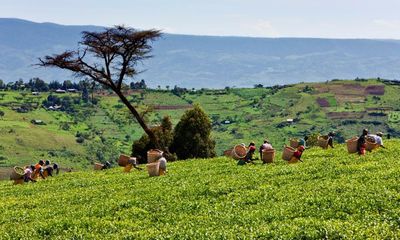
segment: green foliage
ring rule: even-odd
[[[211,138],[211,122],[209,118],[199,105],[195,105],[194,108],[185,112],[180,121],[176,126],[174,130],[174,136],[172,148],[172,152],[176,153],[179,159],[198,158],[207,158],[212,157],[216,155],[214,148],[215,148],[215,142]]]
[[[164,177],[149,178],[146,171],[134,171],[126,175],[120,168],[101,171],[74,172],[28,184],[14,186],[8,181],[0,182],[0,230],[2,239],[396,239],[400,238],[399,224],[400,212],[399,190],[400,164],[398,160],[398,147],[400,141],[385,141],[388,148],[369,153],[364,157],[347,153],[343,144],[334,149],[324,150],[317,148],[307,149],[303,155],[304,162],[290,165],[279,159],[280,151],[274,164],[263,165],[259,162],[254,165],[237,166],[235,160],[220,158],[169,163],[169,173]]]

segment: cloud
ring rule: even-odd
[[[250,23],[244,23],[240,26],[243,31],[249,35],[253,36],[268,37],[277,37],[280,35],[279,33],[274,27],[270,21],[264,20],[257,20],[257,21]]]

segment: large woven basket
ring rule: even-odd
[[[379,146],[375,141],[375,139],[373,138],[368,137],[367,139],[366,137],[366,149],[367,151],[371,151],[378,148]]]
[[[347,147],[348,153],[356,153],[357,151],[357,143],[358,137],[353,137],[353,138],[346,140]]]
[[[223,155],[227,157],[232,157],[232,152],[233,148],[226,150],[223,152]]]
[[[131,157],[123,154],[121,154],[118,160],[118,164],[119,166],[124,167],[128,164],[130,158]]]
[[[262,161],[265,163],[272,163],[274,161],[275,155],[275,150],[273,149],[265,149],[263,150],[262,151]]]
[[[20,167],[16,166],[15,166],[12,171],[10,175],[10,180],[16,180],[23,179],[24,173],[24,169]]]
[[[291,138],[293,139],[290,139],[290,147],[295,148],[297,148],[299,145],[299,139],[295,138]]]
[[[237,160],[245,158],[247,153],[246,147],[242,145],[237,145],[233,148],[232,153],[232,157]]]
[[[163,152],[161,150],[155,149],[150,149],[147,153],[147,159],[148,163],[152,163],[156,161],[162,156]]]
[[[159,176],[159,162],[157,161],[158,162],[149,163],[146,165],[148,173],[150,177]]]
[[[329,137],[327,136],[318,136],[318,146],[319,146],[324,149],[326,149],[328,146],[328,141]]]
[[[283,160],[289,161],[292,157],[294,153],[297,150],[294,148],[289,146],[285,146],[283,150],[282,157]]]
[[[94,170],[102,170],[102,169],[104,165],[100,163],[95,163],[94,166]]]

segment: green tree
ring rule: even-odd
[[[211,139],[210,135],[212,127],[211,122],[209,118],[199,105],[195,105],[193,109],[186,111],[177,125],[174,130],[174,136],[173,143],[171,147],[171,151],[177,154],[178,159],[199,158],[208,158],[216,156],[215,149],[215,141]]]
[[[169,153],[169,149],[172,143],[173,139],[173,133],[172,124],[171,120],[169,116],[165,116],[162,120],[160,126],[154,127],[150,129],[154,134],[159,144],[160,148],[166,151],[165,153],[166,157],[169,161],[175,160],[175,157]],[[147,151],[151,149],[157,148],[149,139],[148,135],[144,134],[139,140],[135,141],[132,145],[132,155],[138,157],[140,162],[147,162]]]

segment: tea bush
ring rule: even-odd
[[[276,239],[395,239],[400,237],[400,165],[398,160],[399,140],[386,141],[387,149],[380,149],[363,157],[347,153],[344,145],[337,145],[334,149],[324,150],[315,147],[306,150],[303,157],[304,163],[289,165],[281,159],[278,151],[274,164],[268,165],[261,164],[238,166],[234,160],[226,158],[181,161],[169,164],[169,173],[165,176],[150,179],[145,171],[134,171],[126,175],[120,168],[101,171],[74,172],[28,184],[14,186],[9,182],[0,182],[0,239],[7,239]]]

